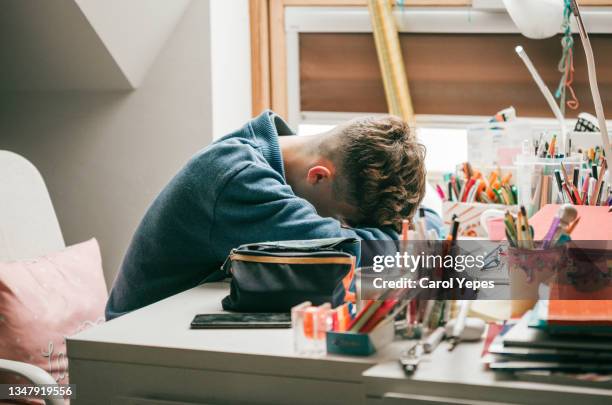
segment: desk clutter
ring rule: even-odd
[[[578,205],[588,205],[595,206],[612,204],[612,196],[610,186],[606,178],[607,162],[601,153],[596,154],[594,149],[588,152],[586,160],[581,154],[575,154],[569,157],[546,152],[547,142],[543,145],[536,142],[533,147],[534,155],[524,154],[518,156],[516,162],[518,173],[519,202],[527,207],[530,216],[546,204],[557,203],[568,203]]]
[[[500,111],[486,123],[471,125],[467,128],[468,160],[474,165],[481,166],[507,166],[512,164],[516,155],[521,154],[521,144],[525,138],[531,139],[534,135],[535,130],[528,122],[517,119],[517,113],[513,106]]]
[[[450,228],[453,223],[453,219],[457,219],[461,225],[458,231],[458,237],[485,237],[488,233],[487,225],[481,219],[485,212],[492,210],[517,212],[518,191],[512,179],[516,177],[513,168],[499,167],[475,168],[469,162],[465,162],[453,173],[446,173],[443,177],[444,185],[436,185],[437,192],[443,201],[443,222]]]
[[[455,202],[460,205],[445,205],[446,209],[459,209],[461,204],[469,204],[465,209],[480,203],[495,203],[509,205],[521,204],[526,206],[529,217],[546,204],[569,203],[579,205],[612,205],[612,192],[606,172],[608,167],[602,138],[597,125],[597,119],[588,113],[580,113],[572,132],[566,128],[564,120],[560,120],[560,131],[540,128],[524,120],[518,119],[515,110],[511,107],[497,113],[488,123],[469,127],[467,136],[468,144],[468,163],[463,164],[462,170],[444,176],[444,184],[437,189],[443,201]],[[479,171],[474,171],[476,176],[473,182],[465,173],[470,166],[485,168],[502,166],[513,173],[514,186],[505,187],[502,180],[501,189],[497,187],[486,177],[482,178],[486,192],[478,188]],[[487,236],[478,232],[469,236]]]
[[[400,362],[407,372],[414,372],[422,354],[432,352],[448,337],[448,350],[453,350],[461,341],[479,341],[485,331],[485,322],[477,318],[467,318],[471,301],[419,300],[400,300],[389,292],[380,299],[364,301],[360,310],[350,302],[333,309],[327,304],[314,306],[308,301],[294,307],[291,312],[294,340],[294,347],[297,354],[315,356],[330,354],[368,356],[383,348],[396,339],[411,339],[412,348],[401,355]]]
[[[571,234],[578,224],[580,220],[577,210],[571,205],[567,204],[559,207],[557,213],[552,220],[547,232],[543,239],[539,242],[537,247],[541,249],[547,249],[564,243],[571,240]],[[505,214],[504,222],[506,238],[512,247],[522,249],[536,249],[536,241],[534,237],[535,232],[533,226],[530,225],[525,207],[521,206],[515,218],[508,210]]]
[[[526,142],[523,148],[523,153],[517,156],[515,163],[518,169],[519,176],[518,180],[519,186],[520,203],[527,206],[530,215],[538,211],[542,206],[552,203],[569,203],[577,205],[611,205],[611,192],[609,182],[606,177],[607,163],[603,149],[597,142],[600,134],[579,131],[593,126],[592,119],[587,119],[589,115],[583,113],[577,121],[575,131],[569,136],[567,150],[565,154],[559,151],[558,137],[554,133],[549,139],[542,133],[537,139],[533,139],[530,145]]]
[[[488,204],[494,204],[513,205],[517,203],[518,197],[518,192],[516,187],[513,183],[513,172],[507,168],[504,172],[500,167],[484,170],[475,169],[468,161],[459,166],[455,173],[448,173],[444,175],[445,184],[443,189],[439,184],[437,190],[440,196],[444,201],[468,203],[478,202]]]
[[[358,312],[354,304],[346,303],[334,309],[328,304],[313,306],[311,302],[307,301],[292,308],[291,314],[294,331],[294,347],[297,354],[312,355],[321,355],[328,353],[355,355],[369,355],[393,341],[395,332],[394,327],[394,319],[398,312],[398,299],[382,299],[366,301],[364,307]]]
[[[528,128],[523,128],[524,132],[512,132],[513,136],[507,139],[500,134],[505,126],[480,135],[496,138],[501,136],[498,141],[468,141],[474,143],[468,150],[475,148],[481,152],[468,154],[469,161],[458,166],[455,172],[443,174],[442,183],[436,185],[437,192],[443,202],[442,208],[444,224],[450,226],[455,215],[461,222],[460,237],[487,237],[489,229],[481,218],[487,210],[508,211],[516,215],[519,205],[525,206],[529,218],[547,204],[565,204],[599,206],[612,206],[612,188],[607,177],[608,167],[603,148],[598,144],[599,134],[575,131],[569,134],[566,148],[560,148],[560,139],[556,133],[541,131],[538,136]],[[498,154],[500,149],[513,152],[508,156],[491,160],[483,157]],[[576,124],[577,128],[585,128],[591,122],[582,117]],[[496,125],[509,123],[495,121]],[[498,166],[501,161],[507,166]]]
[[[513,373],[519,379],[530,381],[584,385],[603,388],[612,388],[612,313],[612,301],[608,300],[594,301],[540,300],[534,308],[517,321],[498,327],[491,328],[491,341],[482,360],[488,368],[497,372]]]

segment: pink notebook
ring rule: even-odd
[[[581,219],[572,233],[571,236],[573,240],[599,240],[612,242],[612,212],[609,212],[609,207],[605,206],[575,206]],[[542,240],[546,234],[551,223],[559,208],[559,205],[547,204],[530,218],[529,223],[534,227],[534,240]]]
[[[612,295],[612,286],[608,286],[597,291],[582,292],[577,290],[569,284],[553,284],[551,291],[551,298],[549,311],[557,322],[569,322],[573,317],[578,316],[595,317],[588,320],[597,321],[604,319],[612,319],[612,303],[609,299]],[[589,241],[583,243],[578,242],[573,245],[585,249],[612,250],[612,214],[607,206],[576,206],[580,220],[571,235],[573,241]],[[547,232],[553,219],[557,213],[559,205],[547,204],[528,221],[534,228],[534,240],[542,240]],[[590,241],[603,241],[597,244]],[[554,301],[560,298],[564,300]]]

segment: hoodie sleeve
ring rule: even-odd
[[[397,239],[397,235],[393,230],[370,228],[357,229],[345,228],[337,220],[319,216],[314,207],[308,201],[296,196],[280,175],[272,169],[256,163],[249,163],[239,170],[228,180],[220,193],[214,209],[214,221],[211,231],[210,239],[220,259],[226,256],[232,248],[247,243],[282,240],[300,240],[339,237],[350,237],[369,240],[388,240]]]

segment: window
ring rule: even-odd
[[[550,88],[555,89],[561,76],[556,67],[561,54],[560,38],[536,41],[522,37],[499,1],[498,8],[478,8],[480,2],[468,0],[407,0],[405,9],[395,11],[413,105],[417,116],[418,134],[428,150],[428,168],[430,173],[450,170],[467,157],[466,127],[471,124],[484,122],[499,110],[513,105],[520,117],[530,117],[542,127],[557,126],[547,105],[514,51],[515,45],[523,45]],[[254,0],[252,4],[259,4],[259,15],[268,16],[254,40],[264,53],[253,53],[263,62],[253,70],[255,84],[260,87],[260,98],[254,86],[254,112],[270,107],[288,119],[291,125],[302,133],[318,132],[356,115],[382,113],[387,110],[369,16],[364,0]],[[599,83],[608,116],[612,116],[612,7],[585,7],[583,11],[597,58]],[[575,88],[582,104],[579,111],[592,111],[586,68],[580,42],[576,39]],[[612,1],[598,0],[582,0],[581,5],[610,6]],[[569,111],[568,117],[575,116],[577,112]]]
[[[420,127],[417,132],[419,139],[425,146],[427,150],[426,161],[426,165],[429,172],[437,174],[445,172],[453,171],[457,165],[467,160],[467,131],[463,129]],[[304,123],[299,125],[298,130],[298,135],[312,135],[324,132],[334,127],[334,124],[312,124]]]
[[[560,79],[557,65],[561,55],[560,37],[543,40],[531,40],[522,36],[504,10],[477,10],[469,7],[455,8],[405,8],[396,12],[401,45],[411,96],[418,122],[420,116],[440,116],[443,123],[450,116],[473,116],[476,123],[513,104],[520,117],[550,117],[551,113],[526,69],[513,50],[520,43],[527,51],[550,88],[555,89]],[[374,113],[387,111],[382,82],[367,7],[286,7],[285,22],[287,115],[295,127],[310,112],[352,112]],[[612,9],[586,9],[583,13],[592,34],[591,38],[598,61],[600,89],[604,100],[612,100]],[[581,102],[581,111],[592,111],[586,66],[581,45],[578,39],[575,46],[575,74],[574,87]],[[606,102],[608,115],[612,115],[612,102]],[[568,111],[568,117],[576,116],[578,111]]]

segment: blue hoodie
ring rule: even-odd
[[[348,237],[381,240],[398,238],[391,229],[345,229],[336,219],[320,217],[309,202],[295,195],[285,180],[283,163],[277,136],[294,135],[286,123],[271,111],[266,111],[237,131],[216,141],[196,154],[166,186],[148,209],[131,242],[119,273],[114,283],[106,308],[106,318],[111,319],[198,285],[208,276],[219,268],[231,249],[243,244],[264,241],[313,239],[336,237]]]

